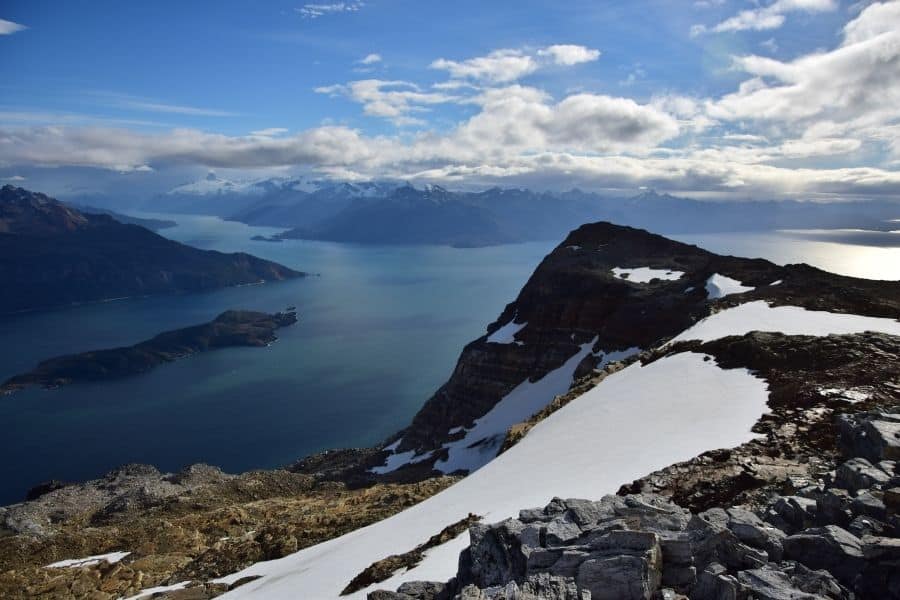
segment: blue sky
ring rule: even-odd
[[[493,185],[624,190],[650,186],[695,195],[833,198],[900,194],[900,2],[853,2],[845,0],[662,0],[587,2],[438,2],[387,0],[367,2],[54,2],[6,0],[0,9],[0,177],[34,183],[61,182],[77,170],[79,185],[142,173],[142,181],[153,182],[213,168],[236,177],[304,173],[341,179],[399,178],[465,188]]]

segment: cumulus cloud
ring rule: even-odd
[[[571,66],[597,60],[600,56],[600,51],[579,45],[565,44],[555,44],[530,52],[519,49],[498,49],[484,56],[458,61],[441,58],[431,62],[431,68],[447,71],[453,79],[469,79],[496,84],[510,83],[535,72],[540,68],[550,65]]]
[[[838,5],[836,0],[776,0],[767,6],[744,10],[733,16],[711,27],[699,24],[691,27],[691,35],[695,36],[709,31],[718,33],[748,30],[762,31],[780,28],[785,23],[787,13],[795,12],[816,13],[836,10]]]
[[[736,91],[710,103],[708,111],[712,117],[729,120],[747,120],[780,122],[782,126],[805,129],[812,123],[827,125],[833,135],[864,134],[866,130],[893,122],[900,118],[900,64],[900,2],[872,4],[844,27],[842,43],[833,50],[813,53],[788,62],[752,55],[735,58],[735,67],[751,76]]]
[[[445,66],[452,80],[425,87],[409,81],[370,79],[317,88],[318,93],[341,95],[359,103],[366,114],[400,123],[419,122],[436,104],[465,102],[468,116],[438,130],[426,127],[396,135],[371,136],[345,126],[319,127],[291,134],[278,128],[259,130],[245,136],[229,136],[190,129],[176,129],[156,134],[81,122],[36,126],[31,120],[0,128],[0,165],[92,166],[113,169],[164,168],[169,165],[200,165],[226,168],[305,167],[328,176],[350,179],[387,177],[422,182],[477,185],[531,185],[542,187],[630,188],[651,186],[675,191],[774,196],[779,194],[900,196],[900,174],[890,159],[900,157],[900,24],[900,1],[871,3],[848,21],[833,46],[788,61],[753,55],[735,57],[733,66],[745,79],[735,90],[717,97],[703,98],[666,93],[641,102],[629,98],[581,91],[555,97],[543,89],[515,82],[525,73],[557,64],[557,55],[590,57],[576,52],[554,54],[548,49],[504,50]],[[856,167],[874,146],[883,149],[873,166]]]
[[[555,64],[559,65],[570,66],[578,64],[597,60],[601,54],[599,50],[588,48],[584,46],[568,44],[556,44],[541,49],[537,52],[538,56],[550,57]]]
[[[509,49],[496,50],[485,56],[477,57],[462,61],[457,61],[440,58],[434,61],[430,65],[432,69],[446,70],[452,78],[463,79],[468,78],[496,83],[505,83],[510,82],[532,73],[539,67],[532,56],[526,54],[519,50]]]
[[[366,79],[343,84],[319,87],[313,90],[318,93],[345,96],[363,105],[364,113],[371,116],[387,118],[399,125],[420,124],[421,121],[408,115],[412,112],[423,112],[427,110],[426,106],[454,101],[455,97],[439,92],[424,92],[415,84],[404,81],[390,81],[375,79]]]
[[[363,58],[358,61],[361,64],[366,65],[370,65],[378,63],[382,61],[382,55],[375,53],[370,53]]]
[[[7,20],[0,19],[0,35],[10,35],[17,32],[27,29],[28,28],[24,25]]]

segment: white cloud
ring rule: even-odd
[[[18,182],[25,181],[26,177],[18,175],[12,175],[14,176],[4,177],[3,180],[5,181]]]
[[[733,121],[743,120],[778,122],[780,126],[802,131],[813,124],[828,125],[834,136],[847,135],[854,132],[861,135],[900,119],[900,59],[900,1],[888,4],[876,3],[865,9],[843,29],[843,42],[833,50],[816,52],[787,62],[753,55],[735,58],[735,67],[751,76],[736,91],[710,103],[707,112],[714,118]]]
[[[303,17],[309,19],[314,19],[331,14],[351,12],[357,12],[366,5],[362,2],[336,2],[334,3],[311,3],[295,9]]]
[[[519,50],[507,49],[496,50],[485,56],[474,58],[459,62],[441,58],[432,62],[430,67],[434,69],[445,70],[454,78],[461,79],[468,78],[496,83],[505,83],[513,81],[534,72],[538,67],[537,62],[530,56]]]
[[[0,19],[0,35],[10,35],[17,32],[27,29],[27,26],[16,23],[8,20]]]
[[[579,45],[563,44],[556,44],[541,49],[537,52],[538,56],[544,56],[552,58],[553,62],[558,65],[570,66],[578,64],[597,60],[602,53],[598,50]]]
[[[555,44],[530,52],[518,49],[498,49],[484,56],[458,61],[441,58],[434,61],[430,65],[432,69],[446,70],[453,79],[469,79],[492,84],[503,84],[515,81],[549,65],[570,66],[597,60],[601,56],[601,51],[580,45],[564,44]]]
[[[556,97],[537,87],[513,83],[524,72],[557,64],[552,54],[534,50],[503,50],[446,67],[453,79],[427,87],[408,81],[369,79],[316,89],[319,93],[343,95],[360,104],[364,113],[400,124],[419,123],[437,104],[466,103],[467,114],[456,123],[392,135],[369,136],[345,126],[324,126],[292,134],[274,127],[244,136],[229,136],[182,128],[154,134],[77,120],[48,120],[52,125],[34,126],[40,119],[0,119],[20,126],[0,127],[0,165],[80,165],[116,169],[186,165],[243,169],[305,167],[324,175],[351,179],[390,178],[449,184],[605,188],[656,187],[674,191],[776,197],[780,194],[820,197],[885,195],[900,198],[900,80],[900,2],[870,4],[849,21],[834,46],[788,60],[751,55],[735,58],[735,66],[745,80],[729,93],[711,98],[694,98],[666,92],[646,102],[581,90]],[[527,69],[499,59],[526,59]],[[872,166],[858,167],[862,159]]]
[[[361,64],[366,65],[370,65],[378,63],[382,61],[382,55],[375,53],[371,53],[366,56],[358,61]]]
[[[691,29],[691,35],[696,36],[709,31],[718,33],[748,30],[762,31],[780,28],[786,20],[786,14],[794,12],[816,13],[836,10],[838,5],[836,0],[776,0],[767,6],[741,11],[736,15],[725,20],[709,28],[704,25],[694,25]]]
[[[760,46],[767,50],[771,53],[777,53],[779,46],[774,38],[770,38],[760,43]]]
[[[456,97],[438,92],[424,92],[415,84],[404,81],[390,81],[374,79],[366,79],[335,85],[319,87],[313,90],[318,93],[345,96],[363,105],[364,114],[387,118],[399,125],[421,124],[421,121],[408,115],[412,112],[423,112],[427,110],[426,106],[454,101]]]

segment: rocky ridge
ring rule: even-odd
[[[386,441],[393,453],[414,452],[417,460],[377,479],[411,481],[436,474],[435,464],[446,457],[446,447],[523,381],[536,381],[558,368],[578,352],[582,344],[591,344],[591,351],[575,369],[574,378],[593,377],[595,368],[605,369],[605,357],[654,348],[714,312],[744,302],[763,300],[773,305],[792,305],[810,309],[894,318],[900,313],[900,283],[837,276],[805,265],[779,266],[764,260],[722,256],[640,230],[604,223],[593,223],[576,229],[543,260],[516,298],[482,336],[465,347],[450,378],[419,411],[408,428]],[[706,285],[714,275],[729,277],[751,290],[712,298]],[[361,459],[362,468],[344,470],[340,476],[364,481],[372,475],[365,470],[384,463],[390,451]],[[494,342],[491,335],[512,324],[519,329],[507,343]],[[653,278],[647,281],[634,280],[635,274],[618,270],[652,268]],[[504,444],[495,442],[498,451]]]

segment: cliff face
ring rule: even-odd
[[[414,463],[403,468],[424,474],[435,461],[421,459],[423,454],[437,449],[436,461],[445,456],[442,446],[458,442],[462,434],[525,381],[535,382],[551,373],[567,369],[565,387],[552,391],[544,403],[566,390],[572,379],[591,372],[596,366],[652,348],[715,311],[742,301],[763,300],[775,305],[788,304],[807,308],[895,318],[900,310],[900,284],[841,277],[803,265],[779,266],[764,260],[722,256],[637,229],[596,222],[576,229],[544,259],[517,297],[488,328],[488,334],[466,346],[451,377],[420,410],[393,449],[395,453],[414,451]],[[485,445],[499,448],[499,439],[483,441]],[[570,362],[581,353],[582,357],[574,369]]]
[[[0,278],[5,292],[0,297],[0,313],[44,308],[120,297],[205,290],[220,287],[299,277],[303,274],[278,264],[243,253],[228,254],[196,249],[162,237],[140,226],[125,225],[106,215],[84,214],[44,195],[6,185],[0,191]]]

